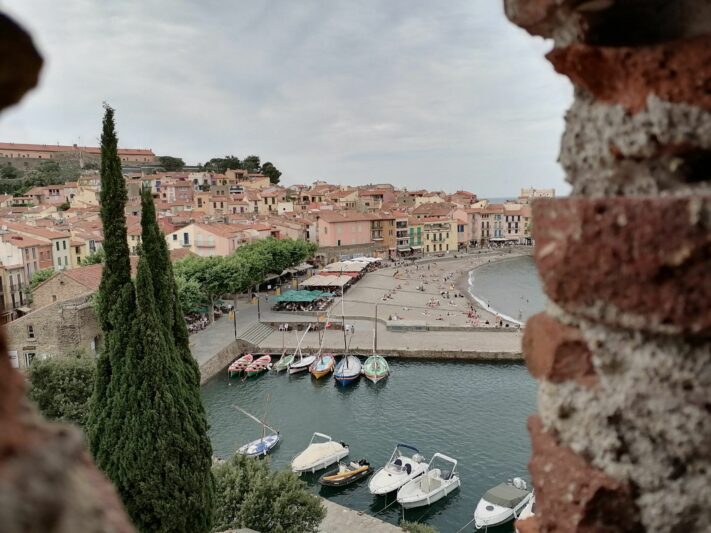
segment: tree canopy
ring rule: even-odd
[[[167,171],[179,171],[183,169],[185,165],[184,159],[166,155],[157,157],[161,166]]]
[[[29,285],[30,290],[34,290],[34,288],[48,279],[52,277],[55,273],[54,268],[49,268],[37,271],[33,274],[30,280]]]
[[[213,158],[199,168],[204,171],[222,173],[229,169],[242,169],[252,173],[256,173],[260,172],[269,177],[271,183],[275,184],[279,183],[280,177],[282,174],[273,163],[269,162],[262,164],[259,156],[255,155],[250,155],[241,160],[232,154],[221,158]]]
[[[85,257],[81,261],[81,266],[87,266],[95,264],[104,263],[106,256],[105,252],[103,248],[99,248],[94,252]]]
[[[213,467],[216,483],[216,499],[213,525],[215,531],[245,527],[260,531],[268,531],[276,533],[305,533],[316,532],[325,515],[325,510],[318,497],[308,491],[304,482],[295,474],[289,471],[271,472],[267,462],[236,454],[229,460]]]

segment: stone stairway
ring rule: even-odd
[[[256,346],[257,346],[274,332],[273,328],[265,324],[258,322],[254,322],[246,327],[238,336],[241,339]]]

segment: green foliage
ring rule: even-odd
[[[83,170],[99,170],[100,168],[99,164],[97,162],[93,161],[88,161],[90,162],[85,162],[83,166]]]
[[[224,174],[227,169],[242,169],[242,162],[235,156],[229,155],[222,158],[213,158],[199,168],[202,170],[209,172],[215,172]]]
[[[33,274],[30,280],[29,287],[30,290],[34,290],[37,286],[53,276],[55,273],[52,267],[45,269],[37,271]]]
[[[42,162],[33,169],[22,174],[12,167],[3,167],[0,171],[0,193],[7,194],[15,194],[19,195],[23,194],[33,187],[64,184],[65,182],[75,180],[79,175],[79,167],[76,161],[70,160],[59,162],[55,160],[47,160]]]
[[[248,155],[242,163],[242,167],[250,173],[257,172],[260,170],[261,165],[259,156],[253,155]]]
[[[402,530],[410,533],[438,533],[437,529],[433,527],[428,525],[415,522],[403,521],[399,524]]]
[[[60,211],[67,211],[71,206],[69,201],[65,201],[65,202],[61,204],[56,208]]]
[[[200,307],[204,299],[200,284],[195,279],[188,279],[183,276],[178,275],[175,278],[177,288],[178,300],[183,314],[194,312]]]
[[[246,527],[261,531],[269,531],[279,533],[300,533],[316,532],[325,515],[325,509],[317,497],[308,491],[305,484],[294,473],[287,471],[271,472],[266,462],[236,454],[228,461],[213,467],[216,483],[216,499],[213,525],[213,531],[221,531],[233,528]]]
[[[261,168],[261,172],[269,178],[272,184],[278,184],[280,180],[280,177],[283,173],[277,169],[271,162],[265,162]]]
[[[4,165],[0,167],[0,178],[5,179],[17,179],[22,176],[22,172],[13,166],[8,164],[9,165]]]
[[[30,385],[28,394],[29,398],[36,403],[41,413],[49,419],[74,423],[83,428],[86,424],[89,408],[89,401],[91,397],[96,374],[96,361],[82,352],[78,352],[67,356],[58,356],[43,360],[35,360],[29,369],[28,374]]]
[[[209,531],[212,518],[214,486],[211,470],[211,447],[207,434],[207,422],[200,396],[198,367],[189,350],[187,328],[179,306],[175,281],[166,242],[157,224],[154,202],[148,190],[142,191],[141,252],[135,284],[131,281],[124,212],[126,193],[117,156],[112,109],[107,106],[102,137],[102,182],[101,213],[104,229],[106,262],[98,295],[98,313],[105,337],[105,348],[99,360],[95,390],[92,400],[88,428],[89,441],[97,464],[114,483],[134,524],[142,532]]]
[[[162,167],[167,171],[179,171],[183,169],[186,163],[180,158],[169,156],[159,156],[158,159]]]
[[[269,274],[280,274],[286,269],[298,264],[315,253],[317,246],[305,241],[288,239],[280,240],[269,238],[245,245],[237,249],[230,257],[205,257],[191,256],[175,264],[176,275],[187,281],[193,281],[200,287],[201,303],[210,307],[217,298],[226,293],[241,293],[259,283]]]
[[[106,255],[103,248],[99,248],[94,252],[85,257],[81,261],[81,266],[87,266],[101,263],[105,262]]]

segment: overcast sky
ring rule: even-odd
[[[181,156],[190,164],[218,156],[257,154],[283,170],[283,183],[309,183],[317,178],[339,183],[389,182],[410,188],[467,189],[482,196],[515,196],[521,186],[554,187],[562,194],[568,190],[556,160],[564,113],[572,98],[571,86],[542,57],[552,44],[529,36],[505,20],[501,0],[223,0],[62,0],[0,0],[0,5],[32,32],[46,61],[40,84],[20,105],[0,116],[0,141],[98,145],[103,100],[116,107],[120,146],[137,148],[150,147],[159,155]]]

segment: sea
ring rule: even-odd
[[[484,265],[473,270],[469,274],[469,292],[481,306],[497,314],[510,321],[523,324],[530,316],[544,310],[546,299],[534,261],[531,256],[522,256],[506,260]]]

